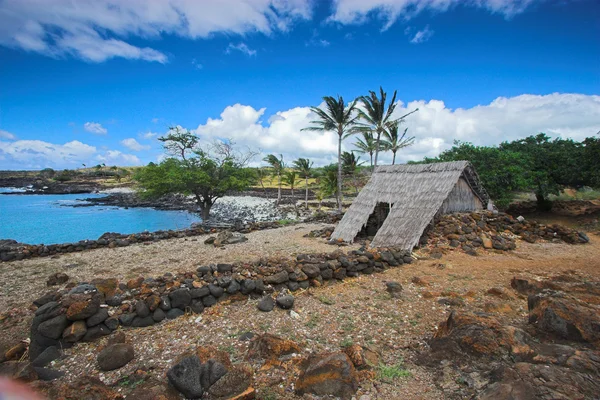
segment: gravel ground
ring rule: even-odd
[[[100,373],[95,358],[105,339],[94,343],[79,343],[68,351],[65,359],[54,363],[54,367],[66,372],[68,381],[83,374],[97,376],[110,385],[139,369],[144,369],[162,381],[177,356],[198,345],[212,345],[229,353],[234,362],[243,362],[248,343],[239,340],[240,334],[269,332],[299,342],[304,356],[312,352],[336,350],[353,342],[380,352],[382,366],[397,365],[409,372],[409,376],[389,380],[377,375],[382,370],[375,368],[376,377],[362,382],[356,398],[366,394],[372,399],[439,399],[445,397],[436,384],[452,389],[457,383],[452,379],[440,382],[438,375],[417,365],[415,357],[448,314],[451,308],[438,302],[441,297],[457,299],[464,304],[460,308],[499,313],[517,325],[525,325],[527,320],[527,301],[510,289],[510,279],[516,275],[535,280],[566,271],[593,280],[600,279],[600,238],[592,235],[590,244],[577,246],[560,243],[527,243],[519,241],[515,252],[482,251],[481,256],[473,257],[457,251],[450,251],[438,260],[425,259],[377,274],[350,279],[343,282],[296,293],[295,318],[290,312],[277,309],[270,313],[261,313],[256,308],[257,300],[218,304],[201,315],[190,315],[145,328],[124,330],[136,352],[135,359],[120,370]],[[0,264],[1,303],[3,307],[27,304],[34,297],[44,292],[44,281],[51,272],[64,271],[78,280],[112,276],[125,279],[141,274],[152,275],[193,269],[196,265],[212,261],[250,260],[267,255],[292,255],[297,253],[333,251],[322,239],[302,238],[308,231],[326,226],[322,224],[309,224],[252,233],[248,242],[220,250],[203,244],[200,236],[197,241],[181,239],[115,249],[104,249],[62,256],[58,259],[42,259]],[[260,398],[295,399],[290,393],[297,371],[275,369],[260,371],[256,367],[255,384]],[[391,298],[385,290],[385,281],[399,281],[404,288],[401,298]],[[503,287],[508,295],[504,300],[486,293],[492,287]],[[12,344],[21,336],[10,334]],[[4,328],[1,336],[6,337],[11,331]],[[119,388],[126,394],[130,388],[124,385]],[[71,263],[79,266],[65,269]]]

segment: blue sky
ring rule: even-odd
[[[399,113],[419,107],[420,111],[405,121],[410,133],[416,136],[416,144],[399,155],[400,162],[438,154],[456,139],[482,144],[495,144],[544,131],[554,135],[581,139],[600,130],[600,4],[594,0],[334,0],[231,0],[225,1],[155,0],[151,2],[104,0],[0,0],[0,169],[72,168],[85,164],[133,165],[156,161],[162,152],[156,138],[174,124],[192,129],[206,141],[232,137],[238,144],[284,155],[287,161],[303,155],[321,164],[333,161],[336,154],[335,135],[300,132],[312,118],[307,106],[319,105],[321,96],[339,94],[350,100],[382,85],[387,92],[398,89]],[[347,150],[353,149],[351,138],[344,144]]]

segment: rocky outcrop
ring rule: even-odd
[[[296,394],[301,395],[308,393],[323,396],[333,396],[343,399],[351,399],[358,389],[358,377],[353,364],[349,357],[344,352],[333,353],[315,354],[307,358],[301,367],[301,373],[295,385],[296,389]]]

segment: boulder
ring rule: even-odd
[[[259,301],[257,306],[259,310],[265,312],[269,312],[273,310],[275,305],[273,298],[269,295],[266,295]]]
[[[171,303],[171,308],[178,308],[183,310],[191,303],[191,299],[190,290],[181,288],[183,289],[178,289],[170,293],[169,296]]]
[[[77,301],[71,304],[68,308],[66,314],[67,318],[72,321],[81,320],[87,319],[95,314],[99,311],[101,298],[95,295],[90,300],[86,301]]]
[[[135,311],[139,318],[144,318],[150,315],[150,310],[148,306],[145,301],[141,300],[138,300],[135,304]]]
[[[326,353],[312,355],[305,361],[301,367],[301,373],[295,385],[296,389],[296,394],[300,395],[309,394],[314,394],[320,396],[333,396],[345,399],[351,399],[358,389],[358,379],[356,371],[349,357],[344,353]]]
[[[87,327],[85,322],[80,320],[81,321],[76,321],[65,329],[62,334],[62,337],[65,342],[73,343],[80,340],[84,337],[87,332]]]
[[[277,273],[266,277],[264,281],[269,284],[281,284],[286,282],[289,280],[289,276],[287,271],[281,271]]]
[[[162,309],[158,308],[153,312],[152,317],[155,322],[160,322],[166,318],[166,314]]]
[[[117,343],[106,347],[98,354],[97,359],[98,364],[101,370],[106,371],[114,370],[122,367],[134,359],[134,349],[132,345],[125,343]]]
[[[102,323],[98,325],[90,328],[89,328],[86,333],[82,339],[84,341],[90,342],[98,339],[103,336],[109,335],[112,331],[104,324]]]
[[[253,372],[251,368],[241,366],[237,366],[230,370],[210,387],[209,392],[212,398],[220,400],[231,399],[247,391],[252,382]]]
[[[32,361],[32,365],[35,367],[44,367],[61,356],[61,353],[56,346],[50,346],[45,349],[41,354]]]
[[[189,356],[184,358],[167,371],[167,377],[171,385],[185,396],[189,398],[201,398],[205,390],[207,390],[223,376],[227,373],[225,367],[220,363],[210,360],[203,365],[197,356]]]
[[[46,282],[47,286],[55,286],[60,285],[65,283],[69,280],[69,276],[67,274],[60,272],[50,275]]]
[[[133,320],[131,324],[132,327],[145,327],[152,326],[155,322],[152,316],[148,315],[145,317],[136,316]]]
[[[100,308],[98,312],[90,317],[86,320],[86,325],[89,327],[95,326],[105,321],[109,316],[108,309],[104,307]]]
[[[174,319],[179,317],[185,315],[185,313],[183,310],[176,308],[174,308],[168,311],[167,310],[166,317],[168,319]]]
[[[300,353],[300,347],[295,342],[281,338],[271,334],[263,334],[255,337],[252,341],[249,346],[247,355],[248,359],[276,359],[281,356],[294,353]]]
[[[65,329],[69,324],[67,317],[63,314],[62,314],[47,320],[39,324],[37,331],[42,335],[47,338],[54,339],[60,339]]]
[[[302,270],[309,278],[314,278],[320,275],[320,269],[318,265],[312,264],[306,264],[308,265],[303,265]]]
[[[403,289],[402,285],[398,282],[394,282],[390,281],[392,282],[386,282],[386,290],[392,297],[396,298],[400,297],[401,293]]]
[[[93,281],[94,284],[97,290],[104,295],[106,299],[108,299],[115,296],[117,288],[118,288],[119,284],[118,280],[115,278],[109,278],[105,279],[97,279]]]

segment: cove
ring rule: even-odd
[[[72,242],[88,239],[96,239],[106,232],[113,232],[126,234],[139,232],[187,228],[194,222],[202,221],[198,216],[184,211],[166,211],[147,208],[133,208],[127,209],[108,206],[72,207],[72,205],[85,204],[80,198],[102,197],[102,194],[29,195],[9,194],[0,194],[0,239],[13,239],[19,242],[31,244],[54,244]]]

